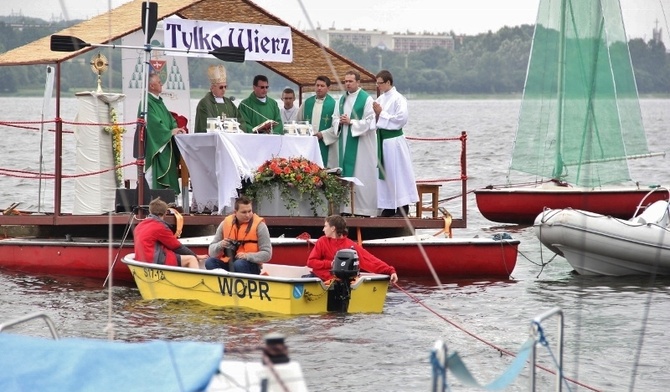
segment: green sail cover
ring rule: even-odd
[[[546,179],[553,178],[583,187],[596,187],[603,184],[630,182],[626,157],[648,153],[635,81],[618,0],[541,0],[533,42],[510,169],[532,174]]]

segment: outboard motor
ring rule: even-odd
[[[331,273],[337,278],[331,285],[328,292],[328,304],[327,311],[347,312],[351,293],[351,282],[356,279],[360,272],[359,260],[357,252],[353,249],[342,249],[337,252],[333,261]]]
[[[360,271],[359,260],[357,252],[353,249],[342,249],[337,252],[333,261],[331,273],[338,278],[342,280],[352,280],[358,276]]]

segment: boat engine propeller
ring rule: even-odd
[[[349,303],[351,296],[351,284],[358,276],[360,272],[359,260],[357,252],[353,249],[342,249],[337,252],[333,261],[331,272],[336,278],[331,285],[328,292],[328,300],[327,311],[347,312]]]

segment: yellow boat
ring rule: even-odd
[[[149,263],[135,260],[133,253],[123,257],[123,262],[128,266],[143,299],[148,300],[162,299],[175,300],[197,300],[210,305],[221,307],[237,307],[255,311],[288,315],[317,314],[331,311],[353,313],[381,313],[385,302],[390,276],[386,275],[355,272],[353,277],[334,280],[331,284],[325,285],[321,279],[314,277],[302,278],[310,272],[309,268],[268,263],[264,263],[261,275],[229,272],[223,269],[207,270],[200,270]],[[359,262],[356,258],[356,269]]]

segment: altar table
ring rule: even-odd
[[[234,133],[197,133],[176,135],[175,139],[190,173],[194,200],[199,213],[206,208],[214,212],[223,213],[226,208],[230,212],[244,179],[252,179],[257,168],[264,162],[275,157],[303,157],[323,167],[317,137],[307,136]]]

